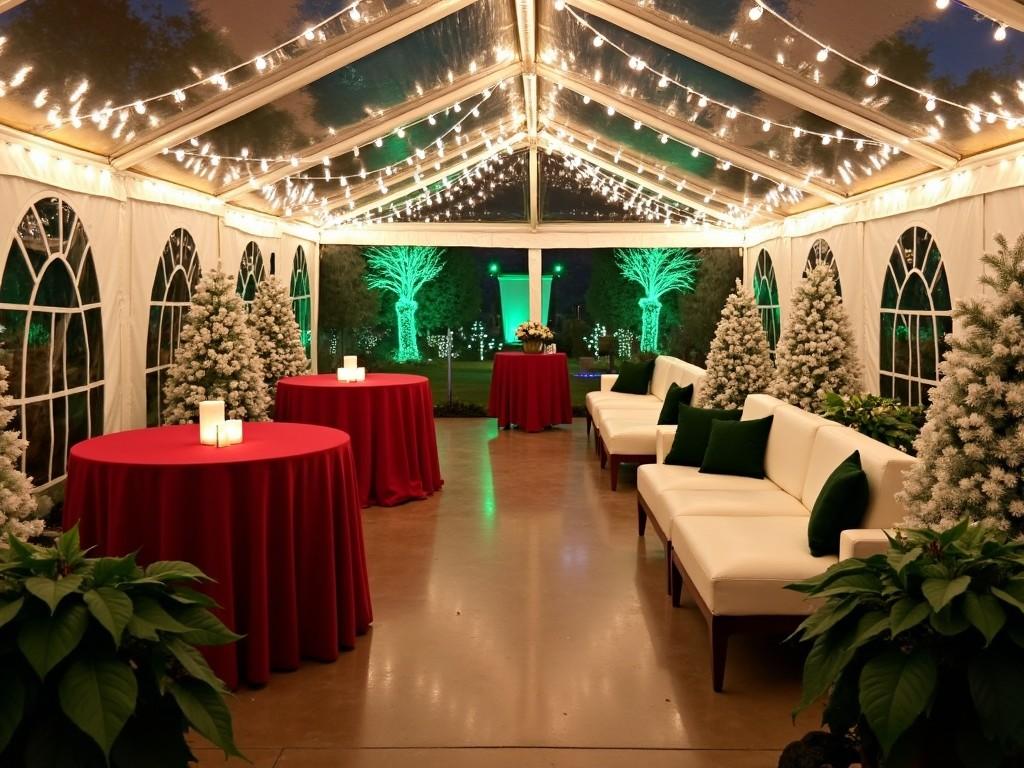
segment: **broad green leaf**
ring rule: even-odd
[[[1023,612],[1024,612],[1024,583],[1016,582],[1011,582],[1004,585],[1002,589],[994,587],[991,590],[992,594],[1001,600]]]
[[[75,573],[58,579],[53,579],[37,576],[27,578],[24,583],[27,591],[44,602],[50,609],[51,615],[55,612],[61,600],[73,593],[80,587],[83,577]]]
[[[956,597],[964,592],[970,583],[972,577],[964,575],[954,579],[934,578],[928,578],[923,581],[921,588],[924,595],[935,611],[940,611]]]
[[[142,574],[136,563],[134,553],[117,558],[107,557],[94,560],[92,574],[92,583],[94,587],[109,586],[128,580]]]
[[[0,675],[0,756],[4,751],[21,722],[24,714],[24,707],[26,696],[25,688],[20,674],[8,668],[3,675]]]
[[[176,637],[169,637],[164,644],[166,648],[182,666],[189,675],[205,682],[218,691],[224,691],[224,684],[211,669],[203,656],[197,649]]]
[[[126,626],[126,630],[128,634],[138,639],[155,642],[161,640],[155,626],[136,615],[133,615]]]
[[[24,604],[24,600],[21,596],[16,599],[8,602],[0,602],[0,626],[1,628],[16,617]]]
[[[964,612],[970,623],[978,629],[985,638],[986,646],[990,645],[992,641],[1006,623],[1006,612],[997,598],[989,594],[979,595],[969,591],[965,596],[964,607]]]
[[[208,610],[196,605],[192,605],[174,609],[174,614],[177,620],[188,627],[188,631],[180,635],[181,639],[193,645],[207,646],[212,645],[224,645],[239,640],[242,636],[234,633]]]
[[[132,601],[128,596],[119,590],[112,587],[101,587],[84,593],[84,601],[90,612],[94,617],[110,634],[116,647],[120,647],[122,633],[133,615],[134,609]]]
[[[815,641],[805,661],[803,673],[803,694],[794,714],[804,709],[827,692],[829,688],[854,654],[852,642],[856,627],[841,624],[833,630],[819,637]]]
[[[135,609],[135,617],[162,631],[179,634],[188,631],[189,628],[183,625],[164,609],[156,599],[149,597],[138,597],[133,600]]]
[[[1024,627],[1012,625],[1007,628],[1006,633],[1015,644],[1022,649],[1024,649]]]
[[[809,641],[829,630],[859,606],[855,599],[850,598],[842,601],[835,605],[828,603],[820,607],[804,621],[794,635],[800,634],[803,641]]]
[[[88,624],[88,612],[84,605],[73,604],[60,607],[54,616],[37,613],[24,622],[20,627],[17,639],[18,646],[41,680],[80,643]]]
[[[815,593],[817,597],[826,598],[834,596],[858,593],[875,593],[880,592],[882,585],[880,579],[870,572],[846,574],[829,583],[825,589]]]
[[[852,650],[856,650],[887,630],[890,626],[889,616],[883,611],[871,611],[859,617],[852,643]]]
[[[221,694],[205,683],[195,680],[185,680],[169,685],[169,691],[177,702],[187,720],[196,731],[230,756],[242,757],[234,743],[231,716]]]
[[[961,538],[968,529],[970,525],[970,518],[965,517],[952,527],[943,531],[939,535],[939,540],[940,544],[945,545]]]
[[[916,547],[905,552],[895,551],[887,552],[887,560],[890,566],[897,574],[901,573],[906,566],[920,557],[923,551],[920,547]]]
[[[855,573],[866,572],[868,568],[863,561],[851,558],[835,564],[822,574],[794,584],[789,584],[785,588],[795,591],[812,593],[816,590],[822,588],[841,576],[848,573]]]
[[[893,604],[890,615],[891,634],[893,638],[906,631],[916,626],[926,619],[931,614],[932,610],[928,602],[909,597],[905,597]]]
[[[934,659],[928,650],[920,648],[907,655],[893,648],[867,662],[861,672],[859,701],[866,720],[886,755],[897,740],[914,722],[926,708],[936,685],[937,671]]]
[[[167,598],[183,605],[198,605],[202,607],[209,608],[219,607],[215,601],[204,593],[184,587],[176,586],[172,590],[166,594]]]
[[[61,557],[68,565],[77,565],[83,558],[80,546],[80,541],[78,527],[76,525],[59,536],[55,542],[55,546]]]
[[[184,561],[158,561],[146,567],[144,576],[166,582],[186,580],[201,581],[209,580],[207,576],[198,568],[192,564]]]
[[[934,630],[943,635],[949,637],[957,635],[967,630],[970,624],[962,610],[957,605],[949,605],[940,611],[931,613],[928,621]]]
[[[968,681],[973,701],[980,720],[989,734],[1003,740],[1015,737],[1019,740],[1024,727],[1024,664],[1019,653],[1009,653],[993,648],[973,656],[968,665]]]
[[[101,748],[105,756],[109,755],[111,747],[135,708],[138,690],[135,676],[130,666],[126,662],[109,660],[94,660],[83,658],[74,662],[62,676],[58,690],[61,708],[74,724],[94,740]]]

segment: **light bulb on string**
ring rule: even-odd
[[[756,3],[748,10],[748,18],[752,21],[758,21],[763,15],[764,10],[761,5]]]
[[[825,62],[828,58],[830,50],[826,47],[823,47],[817,52],[816,57],[817,61],[821,63]]]
[[[603,45],[604,41],[603,37],[600,35],[596,35],[593,39],[593,45],[595,48],[599,48]]]
[[[1005,41],[1007,34],[1007,29],[1006,25],[1000,25],[996,27],[993,33],[993,37],[995,41],[1000,42]]]
[[[945,10],[949,5],[951,0],[935,0],[935,5],[937,9],[941,10]]]
[[[865,79],[865,83],[867,86],[872,88],[877,86],[879,82],[879,75],[878,71],[871,71]]]

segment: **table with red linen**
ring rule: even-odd
[[[442,488],[443,482],[440,469],[434,420],[432,395],[428,379],[422,376],[387,373],[369,373],[363,382],[339,383],[336,374],[312,375],[284,378],[278,381],[275,406],[275,420],[323,425],[343,430],[351,436],[362,506],[392,506],[411,500],[423,499]]]
[[[498,418],[499,427],[506,428],[515,425],[528,432],[540,431],[551,425],[572,423],[572,413],[567,356],[563,353],[549,354],[532,354],[520,352],[498,352],[494,358],[489,398],[488,415]]]
[[[243,443],[223,448],[201,445],[197,425],[170,426],[116,433],[78,443],[70,451],[63,522],[65,529],[78,523],[82,541],[99,555],[120,556],[136,551],[142,565],[158,560],[191,561],[214,580],[202,587],[221,607],[215,612],[229,628],[245,637],[236,644],[202,649],[215,672],[233,689],[242,681],[256,685],[268,682],[271,670],[295,670],[303,658],[333,662],[341,649],[354,647],[356,636],[367,632],[372,620],[359,499],[350,438],[337,430],[299,424],[245,423]]]

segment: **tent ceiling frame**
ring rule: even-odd
[[[626,98],[604,85],[588,82],[574,73],[562,71],[541,63],[538,67],[538,73],[556,86],[560,83],[581,96],[587,96],[601,104],[612,107],[632,120],[638,120],[649,127],[701,151],[768,178],[773,179],[833,203],[843,203],[847,196],[820,182],[800,176],[784,165],[760,158],[744,149],[733,147],[666,119],[652,106]]]
[[[256,190],[302,172],[322,163],[324,158],[331,158],[349,151],[355,146],[361,145],[442,110],[454,103],[470,98],[519,74],[520,68],[518,63],[491,68],[474,76],[465,82],[452,84],[440,91],[417,99],[398,110],[373,121],[361,121],[347,131],[320,143],[302,152],[296,165],[286,163],[281,167],[236,182],[217,195],[222,201],[230,201]]]
[[[183,142],[207,132],[305,86],[473,4],[476,0],[437,0],[423,5],[409,5],[395,11],[386,24],[371,26],[349,35],[342,36],[307,56],[301,57],[260,77],[254,78],[191,109],[185,110],[157,127],[143,133],[132,142],[111,155],[111,165],[120,170],[129,168]]]
[[[1024,6],[1013,0],[960,0],[965,5],[979,13],[1015,29],[1024,31]]]
[[[685,25],[672,25],[652,14],[643,12],[625,0],[565,0],[569,5],[714,69],[801,109],[872,139],[892,145],[909,155],[940,168],[952,169],[961,157],[951,150],[924,143],[911,137],[902,124],[886,119],[883,123],[877,114],[854,100],[811,85],[800,76],[782,69],[767,73],[764,65],[748,53],[709,34]]]
[[[537,28],[536,0],[513,0],[517,24],[517,34],[522,70],[529,150],[528,172],[529,176],[529,208],[528,215],[530,226],[536,228],[540,222],[539,199],[539,179],[537,150],[538,110],[536,70]]]

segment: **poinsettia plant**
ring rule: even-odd
[[[544,324],[534,321],[520,323],[515,332],[516,338],[522,342],[529,341],[552,342],[555,337],[553,332]]]
[[[228,644],[240,639],[211,613],[212,601],[192,587],[208,579],[193,564],[166,560],[141,568],[134,556],[90,558],[80,548],[77,528],[58,537],[53,547],[36,546],[12,538],[8,549],[0,550],[0,765],[21,768],[44,766],[87,768],[182,768],[195,761],[185,737],[192,728],[229,755],[241,756],[233,740],[231,716],[225,702],[224,688],[195,646]]]
[[[812,644],[804,666],[803,693],[798,712],[824,696],[828,701],[822,718],[834,735],[855,732],[868,766],[974,766],[978,768],[1003,768],[1024,765],[1024,543],[990,527],[965,520],[946,530],[908,529],[892,538],[889,552],[868,558],[843,560],[819,576],[789,587],[825,601],[795,632],[802,641]]]

